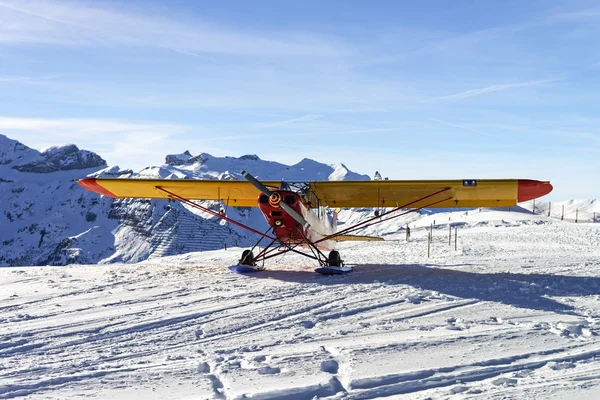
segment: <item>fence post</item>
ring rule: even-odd
[[[430,253],[431,245],[432,235],[431,230],[428,235],[428,258],[430,258]]]
[[[457,251],[457,227],[455,227],[455,251]]]
[[[535,199],[533,199],[532,214],[535,214]]]
[[[561,221],[564,220],[564,205],[562,205],[562,208]]]
[[[576,209],[576,214],[575,223],[579,222],[578,221],[578,209]]]
[[[552,216],[551,215],[551,202],[549,202],[548,211],[548,217]]]

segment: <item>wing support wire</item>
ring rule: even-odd
[[[377,215],[374,217],[358,223],[352,226],[318,240],[313,243],[316,244],[326,240],[331,240],[339,236],[344,235],[357,230],[363,227],[374,225],[386,221],[423,209],[448,200],[452,199],[452,195],[441,200],[430,203],[422,206],[387,218],[382,218],[407,207],[440,194],[450,191],[452,187],[447,187],[429,195],[423,197],[411,202],[395,208],[382,214]],[[370,223],[374,221],[377,222]]]
[[[187,205],[200,210],[208,213],[214,216],[231,223],[242,228],[257,234],[264,238],[272,240],[276,240],[275,238],[252,228],[246,225],[227,217],[226,216],[214,211],[195,203],[187,199],[165,189],[161,187],[157,186],[155,188],[167,194],[170,199],[176,200]]]

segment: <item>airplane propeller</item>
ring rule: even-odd
[[[279,205],[286,212],[296,221],[305,228],[307,228],[311,225],[305,219],[286,203],[280,200]],[[241,174],[255,187],[261,192],[267,196],[271,196],[272,192],[265,186],[250,174],[245,171],[241,171]]]

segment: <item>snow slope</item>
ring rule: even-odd
[[[571,200],[552,203],[538,201],[534,203],[530,201],[521,204],[522,207],[530,211],[534,209],[535,214],[545,215],[555,219],[559,219],[572,222],[600,222],[600,201],[593,199],[586,200]]]
[[[343,258],[357,268],[347,276],[328,277],[315,274],[310,260],[290,254],[267,263],[267,271],[248,276],[231,274],[224,267],[237,261],[242,248],[194,253],[149,260],[142,263],[89,266],[0,268],[0,398],[55,399],[103,398],[120,399],[309,399],[313,398],[348,399],[394,398],[423,399],[597,399],[600,395],[600,224],[574,224],[522,213],[486,211],[426,214],[409,223],[416,226],[408,243],[402,233],[389,233],[385,242],[347,243],[340,248]],[[448,225],[434,228],[431,258],[427,257],[427,229],[433,219],[454,222],[458,233],[457,250],[448,245]]]
[[[84,262],[94,262],[105,257],[110,253],[114,241],[110,232],[116,225],[116,221],[112,220],[108,217],[112,200],[79,191],[74,179],[94,172],[106,166],[105,161],[95,154],[84,150],[80,150],[74,145],[55,146],[39,152],[0,134],[0,266],[15,265],[29,265],[64,264],[74,259]],[[76,245],[91,241],[96,244],[91,248],[83,248]]]

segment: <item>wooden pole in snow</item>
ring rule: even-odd
[[[575,223],[579,222],[578,221],[578,209],[576,209],[576,214]]]
[[[449,223],[449,246],[451,246],[451,242],[452,232],[451,226]]]
[[[428,235],[428,259],[430,256],[430,254],[431,244],[432,235],[431,230]]]
[[[455,227],[455,236],[454,234],[455,240],[455,252],[457,249],[457,227]]]
[[[551,202],[549,202],[548,211],[548,217],[552,216],[551,215]]]
[[[532,214],[535,214],[535,199],[533,199]]]
[[[561,220],[564,220],[564,205],[562,205],[562,209]]]

